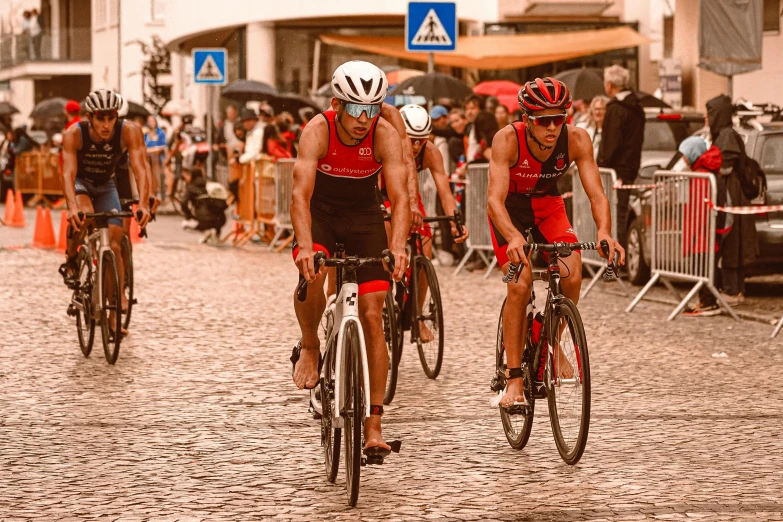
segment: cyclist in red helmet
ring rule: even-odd
[[[523,250],[526,240],[523,232],[531,228],[536,242],[578,242],[567,217],[564,203],[556,184],[572,162],[576,163],[583,186],[591,202],[593,217],[597,226],[597,238],[581,238],[585,240],[608,240],[611,258],[617,250],[620,255],[619,263],[624,265],[625,251],[611,236],[610,206],[603,190],[598,168],[594,159],[591,139],[585,130],[566,124],[567,110],[572,104],[571,94],[565,84],[553,78],[538,78],[525,84],[519,91],[518,102],[524,114],[522,119],[500,130],[493,140],[488,197],[488,210],[493,244],[499,264],[506,272],[509,264],[524,262],[525,266],[518,281],[508,283],[506,304],[503,314],[503,332],[509,370],[521,367],[524,333],[527,329],[525,308],[529,302],[532,284],[532,272]],[[562,287],[564,295],[577,303],[581,287],[581,255],[576,253],[561,260],[564,265]],[[524,401],[522,377],[510,378],[500,405],[505,407]],[[568,378],[573,370],[561,363],[561,375]]]

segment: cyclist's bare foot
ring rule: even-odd
[[[113,326],[114,325],[116,320],[114,311],[110,313],[109,322],[109,328],[113,334],[114,330]],[[124,336],[128,335],[128,330],[122,327],[121,328],[121,335]]]
[[[419,321],[419,333],[422,343],[428,343],[433,342],[435,338],[434,334],[426,325],[423,321]]]
[[[295,365],[293,380],[296,385],[299,389],[310,388],[314,387],[318,382],[318,363],[320,350],[318,346],[311,348],[302,347],[299,358]]]
[[[365,449],[375,447],[379,447],[389,450],[392,448],[383,440],[381,425],[381,417],[378,415],[372,415],[367,419],[365,421]]]
[[[557,369],[558,377],[565,379],[570,379],[574,377],[574,370],[572,365],[568,359],[563,352],[562,348],[558,344],[556,354],[555,366]]]
[[[500,402],[500,406],[505,407],[511,407],[515,402],[520,403],[524,403],[525,401],[523,393],[523,378],[508,379],[506,390]]]
[[[128,308],[128,298],[123,293],[122,300],[122,305],[121,303],[123,313],[127,314]]]

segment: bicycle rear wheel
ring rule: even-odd
[[[334,482],[338,471],[340,456],[341,429],[332,426],[332,418],[334,411],[334,388],[335,366],[335,345],[327,348],[320,385],[320,403],[322,408],[321,425],[321,434],[326,474],[328,482]]]
[[[419,256],[417,262],[425,276],[428,286],[422,308],[418,310],[419,316],[413,318],[414,321],[419,320],[433,333],[433,339],[429,342],[423,342],[421,338],[422,334],[418,326],[419,335],[416,340],[419,355],[425,374],[431,379],[435,379],[439,374],[443,360],[444,340],[443,314],[441,297],[436,273],[432,264],[425,256]],[[412,305],[417,306],[418,300],[418,295],[414,295]],[[414,294],[418,294],[419,290],[418,280],[414,284],[415,290]]]
[[[524,390],[529,406],[525,407],[505,408],[499,407],[500,415],[505,435],[510,445],[515,449],[521,449],[525,447],[529,439],[533,424],[535,399],[532,392],[532,382],[530,366],[523,361]],[[496,375],[493,381],[493,388],[501,397],[505,391],[505,373],[508,367],[503,336],[503,314],[506,302],[504,299],[498,324],[496,347]]]
[[[386,406],[391,403],[395,394],[398,375],[398,370],[400,359],[400,347],[397,337],[398,333],[397,328],[397,306],[394,299],[391,287],[386,296],[382,314],[383,318],[383,328],[389,363],[385,393],[383,402]]]
[[[123,235],[121,243],[121,250],[124,268],[124,275],[123,294],[127,300],[127,309],[123,317],[123,328],[127,330],[129,326],[134,300],[134,280],[133,263],[131,242],[127,235]]]
[[[77,332],[81,351],[85,357],[89,356],[93,346],[95,334],[95,320],[93,314],[92,292],[94,288],[94,275],[91,251],[85,243],[80,249],[77,257],[78,275],[78,289],[73,292],[72,303],[76,310],[76,318]]]
[[[107,251],[102,253],[101,260],[102,279],[100,283],[102,287],[102,300],[100,314],[100,321],[105,358],[109,364],[115,364],[117,359],[122,338],[121,330],[122,324],[121,301],[119,287],[119,280],[114,252]]]
[[[569,465],[574,465],[579,461],[585,449],[588,436],[589,426],[591,393],[588,348],[582,321],[576,306],[571,300],[564,298],[560,305],[555,309],[550,326],[548,338],[556,340],[550,343],[553,349],[548,360],[545,374],[550,420],[556,445],[562,459]]]
[[[361,459],[363,447],[362,438],[364,410],[363,375],[361,361],[360,341],[356,323],[349,322],[344,332],[345,340],[343,352],[346,363],[345,388],[345,415],[344,419],[345,431],[345,459],[346,487],[349,497],[349,506],[355,506],[359,496]]]

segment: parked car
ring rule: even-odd
[[[771,205],[783,204],[783,124],[750,122],[748,126],[734,127],[744,140],[748,156],[757,160],[767,175],[768,187],[766,195],[766,203]],[[652,190],[639,190],[633,192],[626,226],[628,230],[627,267],[629,280],[636,285],[644,284],[650,277],[652,239],[650,235]],[[756,224],[759,256],[752,266],[745,271],[749,275],[756,275],[783,272],[783,212],[757,215]],[[660,166],[653,163],[643,166],[636,181],[637,185],[651,183],[654,172],[660,168],[675,168],[679,156],[675,154],[667,165]],[[702,130],[696,132],[708,137],[708,131]]]

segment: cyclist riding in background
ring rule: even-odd
[[[64,191],[68,208],[68,220],[71,228],[66,253],[66,262],[61,268],[67,283],[71,283],[75,275],[77,250],[87,230],[86,220],[78,214],[83,213],[122,211],[115,181],[115,172],[123,152],[128,151],[139,194],[139,209],[142,213],[139,225],[143,229],[150,219],[144,143],[141,130],[136,126],[127,125],[117,117],[122,101],[121,97],[111,90],[100,89],[90,93],[85,102],[87,120],[71,127],[65,132],[63,142],[63,173]],[[109,219],[109,231],[111,247],[114,252],[120,280],[119,288],[124,286],[124,270],[120,248],[123,231],[120,217]]]
[[[523,385],[520,368],[524,344],[523,332],[527,331],[526,307],[531,295],[532,271],[523,249],[526,244],[525,232],[531,228],[536,242],[578,242],[566,215],[564,202],[557,188],[557,180],[565,174],[571,162],[575,161],[585,191],[591,202],[592,213],[598,229],[596,241],[606,240],[609,245],[609,259],[619,252],[619,264],[624,264],[625,251],[611,236],[610,206],[602,187],[599,171],[594,159],[592,143],[586,130],[566,124],[566,111],[572,104],[571,94],[565,84],[553,78],[538,78],[525,84],[519,91],[518,100],[524,118],[500,130],[493,141],[488,198],[488,209],[493,246],[499,264],[506,273],[510,263],[525,265],[518,282],[511,281],[507,287],[507,299],[503,314],[503,333],[509,373],[508,386],[500,405],[508,408],[515,402],[524,402]],[[577,252],[561,260],[565,269],[562,285],[563,294],[577,304],[581,287],[581,254]],[[559,373],[567,379],[574,375],[566,360]]]
[[[424,169],[429,169],[436,186],[442,207],[446,215],[453,216],[457,208],[455,200],[450,188],[449,179],[445,171],[441,152],[435,147],[429,144],[429,139],[432,129],[432,120],[426,109],[418,105],[410,104],[401,108],[400,112],[411,147],[411,156],[414,161],[416,173]],[[429,260],[433,258],[431,241],[432,235],[431,225],[427,224],[422,224],[418,231],[422,237],[428,239],[422,242],[422,251]],[[469,235],[467,227],[462,226],[462,235],[459,234],[455,223],[451,222],[451,230],[456,242],[460,243],[466,240]],[[434,339],[434,335],[422,320],[420,323],[420,333],[423,342],[430,342]],[[422,272],[419,278],[420,289],[419,298],[421,308],[426,298],[427,281]],[[382,177],[380,187],[385,208],[389,209],[390,205]],[[417,207],[422,216],[426,217],[423,202],[419,193],[417,200]]]
[[[389,247],[394,256],[394,279],[399,281],[407,268],[405,241],[410,228],[410,208],[406,186],[406,173],[399,134],[389,122],[379,117],[388,86],[384,73],[375,65],[361,61],[350,61],[338,67],[332,78],[333,97],[330,109],[310,121],[301,135],[299,154],[295,165],[291,215],[295,236],[293,252],[298,270],[308,283],[306,301],[300,302],[294,297],[294,306],[303,337],[291,356],[294,364],[293,380],[300,389],[316,387],[319,377],[319,347],[318,327],[326,304],[323,288],[326,270],[315,273],[313,257],[317,250],[333,256],[337,244],[343,244],[346,256],[380,257],[383,250]],[[389,286],[389,274],[381,267],[366,266],[357,271],[360,319],[365,336],[371,387],[369,394],[372,414],[365,422],[365,449],[376,448],[389,449],[382,436],[380,415],[385,391],[388,361],[382,321],[382,309]],[[387,237],[377,192],[378,175],[383,168],[393,214],[390,242]]]
[[[130,209],[129,202],[137,199],[138,191],[130,177],[130,164],[128,151],[125,151],[120,158],[116,170],[116,186],[119,198],[123,209]],[[145,167],[149,193],[153,204],[150,211],[153,215],[160,203],[160,199],[156,196],[158,187],[157,180],[153,177],[149,157],[146,153],[146,144],[145,147]],[[123,97],[118,95],[121,99],[120,109],[118,111],[118,118],[122,120],[124,126],[134,126],[142,130],[136,123],[126,119],[128,113],[129,107],[128,101]],[[123,218],[123,228],[126,235],[130,234],[130,218]]]

